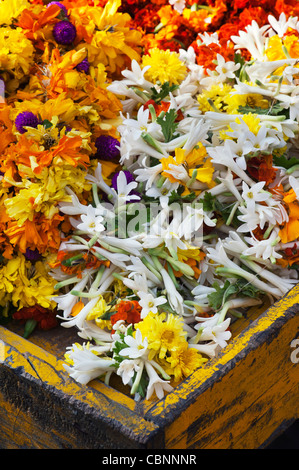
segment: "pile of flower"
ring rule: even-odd
[[[272,1],[255,2],[210,0],[201,5],[193,1],[151,1],[64,1],[44,6],[38,2],[16,1],[0,31],[13,42],[5,59],[0,53],[1,74],[6,90],[5,102],[0,107],[2,160],[1,209],[3,260],[1,271],[3,317],[11,306],[15,309],[14,318],[45,320],[48,314],[66,328],[76,328],[81,341],[68,347],[65,368],[74,379],[83,384],[100,377],[109,383],[110,374],[117,374],[135,398],[163,397],[176,384],[219,353],[231,337],[230,324],[249,308],[279,299],[298,282],[299,248],[299,163],[298,159],[299,77],[299,10],[294,1],[276,1],[274,11],[269,14]]]

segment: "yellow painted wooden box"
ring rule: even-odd
[[[100,449],[255,449],[264,447],[299,416],[299,284],[281,300],[263,312],[255,310],[232,324],[233,339],[217,358],[206,363],[161,400],[136,402],[123,391],[95,380],[87,386],[82,386],[69,377],[63,367],[63,357],[66,347],[77,339],[76,333],[60,328],[47,332],[35,332],[29,340],[22,339],[20,327],[13,325],[10,329],[0,327],[0,448]]]

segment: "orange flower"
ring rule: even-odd
[[[1,155],[7,147],[16,140],[14,135],[12,131],[13,125],[13,124],[9,117],[10,113],[11,107],[6,105],[7,104],[0,104],[0,149]]]
[[[82,138],[79,136],[71,137],[63,136],[60,140],[57,146],[52,148],[52,152],[53,158],[57,156],[65,160],[70,164],[76,167],[80,164],[86,168],[88,167],[90,162],[89,157],[81,148],[82,142]]]
[[[61,11],[60,7],[54,4],[46,8],[37,8],[34,12],[34,9],[24,9],[21,14],[18,20],[17,25],[23,29],[26,37],[31,40],[36,41],[36,45],[40,50],[44,50],[45,46],[45,40],[52,40],[52,30],[53,24],[60,20],[57,18]]]
[[[296,199],[296,195],[293,189],[288,192],[284,194],[283,202],[287,205],[289,216],[289,221],[285,223],[284,227],[280,230],[279,234],[282,243],[288,243],[298,239],[299,229],[299,204]]]
[[[140,316],[142,308],[141,307],[137,301],[133,300],[134,301],[120,301],[116,306],[117,312],[113,315],[112,315],[110,319],[113,326],[117,321],[121,320],[123,320],[128,324],[134,324],[140,322],[141,318]]]
[[[48,250],[54,254],[59,248],[61,242],[60,233],[58,227],[63,218],[60,214],[55,214],[52,219],[47,219],[41,214],[37,214],[32,222],[28,218],[22,226],[18,225],[17,221],[11,220],[7,223],[7,228],[4,232],[9,239],[11,245],[18,248],[20,252],[25,253],[27,248],[33,250],[37,249],[42,254]]]

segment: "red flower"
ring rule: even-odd
[[[18,320],[30,326],[31,331],[27,334],[25,326],[25,337],[28,337],[33,330],[36,326],[43,330],[48,330],[53,328],[57,326],[58,322],[56,316],[56,311],[54,310],[47,309],[39,305],[36,305],[32,307],[24,307],[13,314],[13,319]]]
[[[110,319],[113,326],[117,321],[121,320],[123,320],[128,324],[134,324],[140,322],[141,319],[140,314],[142,309],[138,302],[134,300],[132,301],[120,301],[117,305],[117,312],[113,315],[112,315]]]

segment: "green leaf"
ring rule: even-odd
[[[48,129],[52,127],[53,126],[51,122],[49,120],[45,119],[44,121],[43,119],[42,125],[46,128],[44,129]]]
[[[218,283],[216,281],[212,286],[215,290],[216,291],[208,295],[209,304],[211,308],[215,310],[219,310],[225,302],[227,298],[234,294],[235,294],[236,290],[235,284],[231,284],[230,281],[226,280],[224,286],[220,287]]]
[[[157,91],[155,87],[152,87],[151,90],[152,94],[151,95],[151,99],[153,99],[158,105],[165,98],[169,96],[169,94],[178,88],[178,85],[172,85],[170,86],[169,82],[166,82],[161,86],[160,91]]]
[[[203,207],[203,210],[206,212],[210,212],[215,210],[215,208],[216,196],[213,196],[211,193],[207,192],[203,195],[205,196],[201,199],[199,199],[199,202],[202,203]]]
[[[293,157],[289,159],[285,156],[284,155],[280,156],[277,156],[273,155],[273,162],[274,166],[277,166],[282,167],[288,169],[295,165],[298,165],[299,163],[299,159],[298,159],[295,157]]]
[[[228,280],[226,280],[224,286],[220,287],[216,281],[213,285],[216,291],[208,295],[209,304],[211,308],[215,310],[219,310],[225,303],[229,298],[234,297],[247,297],[256,298],[263,293],[262,292],[246,280],[241,278],[234,283],[232,283]]]
[[[238,108],[238,112],[244,114],[252,113],[253,114],[268,115],[276,116],[282,113],[286,114],[286,110],[279,105],[279,103],[276,103],[268,108],[254,107],[252,107],[248,105],[244,106],[239,106]]]
[[[159,116],[156,121],[161,127],[165,140],[165,142],[169,142],[172,138],[175,131],[179,123],[175,121],[177,117],[177,113],[173,108],[171,109],[165,113],[163,117]]]

